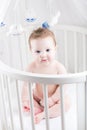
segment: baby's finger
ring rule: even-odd
[[[26,106],[23,107],[24,112],[26,112],[30,111],[30,108]]]

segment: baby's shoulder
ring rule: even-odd
[[[67,71],[65,67],[61,62],[57,61],[56,62],[56,66],[58,73],[59,74],[63,74],[67,73]]]
[[[26,69],[26,71],[31,72],[33,71],[33,69],[35,66],[34,62],[30,62],[32,63],[29,63]]]

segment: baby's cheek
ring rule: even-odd
[[[50,61],[51,61],[55,60],[55,56],[53,55],[50,56]]]

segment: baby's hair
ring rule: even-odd
[[[31,33],[29,37],[29,45],[31,49],[31,44],[30,46],[31,40],[35,39],[44,38],[45,38],[49,36],[52,37],[55,44],[56,46],[56,42],[54,33],[50,30],[46,28],[42,28],[40,27],[38,28]]]

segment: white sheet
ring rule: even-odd
[[[77,123],[76,108],[76,85],[70,85],[69,93],[71,98],[72,105],[70,109],[66,114],[65,112],[65,122],[66,130],[77,130]],[[57,118],[50,119],[50,130],[57,130],[55,129],[61,130],[61,117],[57,117]],[[29,115],[25,114],[23,114],[23,124],[24,130],[32,130],[31,121],[31,119]],[[20,130],[20,126],[19,119],[18,111],[15,110],[13,114],[14,117],[13,122],[14,120],[14,125],[15,129],[13,130]],[[35,125],[36,130],[46,130],[45,119],[43,119],[40,123]],[[10,121],[8,121],[9,126],[10,128]],[[9,118],[9,115],[8,116]]]
[[[66,130],[77,130],[77,125],[76,114],[75,110],[70,109],[69,112],[68,111],[65,115],[66,120],[65,118],[66,123],[65,126],[66,126]],[[56,130],[58,127],[58,130],[61,130],[61,118],[59,117],[57,118],[50,119],[50,123],[49,121],[50,125],[50,130]],[[23,116],[23,118],[24,130],[32,130],[31,124],[31,120],[30,116]],[[35,125],[36,130],[46,130],[46,129],[45,126],[46,128],[45,120],[44,118],[40,123]],[[15,114],[14,120],[15,130],[19,130],[20,128],[18,120],[18,116],[16,115]]]

